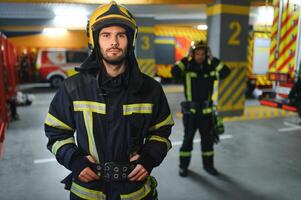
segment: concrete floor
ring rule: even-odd
[[[293,117],[285,117],[246,121],[229,121],[225,123],[226,132],[222,139],[220,144],[216,146],[216,167],[222,174],[217,177],[208,176],[202,169],[199,143],[197,141],[194,147],[192,162],[190,168],[190,176],[186,178],[179,178],[178,173],[178,153],[183,133],[182,119],[175,115],[174,119],[176,123],[171,138],[174,145],[167,157],[159,168],[154,169],[153,175],[157,177],[159,183],[158,187],[160,200],[197,200],[201,199],[208,200],[238,200],[243,199],[258,200],[294,200],[301,199],[301,161],[300,157],[301,147],[301,127],[291,125],[297,119]],[[46,148],[46,138],[43,131],[43,122],[46,116],[49,104],[54,92],[41,88],[30,91],[37,97],[31,106],[18,108],[21,120],[11,123],[7,133],[4,156],[0,163],[0,200],[64,200],[68,199],[68,192],[63,189],[63,185],[58,182],[68,174],[68,171],[54,161],[53,156]],[[179,103],[183,98],[183,94],[174,93],[167,94],[173,114],[179,111]]]

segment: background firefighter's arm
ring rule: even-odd
[[[169,139],[168,139],[171,133],[171,129],[174,123],[165,95],[161,87],[160,88],[160,93],[158,96],[157,101],[154,106],[153,112],[153,121],[151,125],[148,130],[148,135],[145,141],[145,144],[142,149],[140,153],[140,157],[138,160],[138,164],[141,164],[148,172],[150,174],[153,168],[161,164],[167,153],[171,147],[171,143]]]
[[[172,75],[174,78],[179,80],[179,79],[183,78],[185,69],[185,65],[186,66],[188,62],[188,58],[186,57],[185,57],[180,60],[181,61],[176,62],[171,71]]]
[[[48,138],[47,148],[54,154],[58,162],[74,173],[74,175],[78,175],[82,170],[90,164],[88,160],[82,152],[81,153],[75,142],[74,134],[75,130],[75,124],[73,116],[73,109],[72,102],[66,90],[64,85],[62,85],[57,92],[52,101],[44,125],[45,133]]]
[[[221,61],[218,58],[214,57],[213,57],[211,61],[211,64],[215,67],[216,79],[221,80],[225,78],[230,74],[230,70],[228,66],[226,65]]]

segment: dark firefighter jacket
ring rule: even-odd
[[[92,54],[81,66],[78,74],[66,79],[55,95],[51,103],[45,123],[45,132],[49,140],[47,146],[50,151],[55,155],[58,162],[73,172],[73,180],[71,188],[72,192],[85,199],[104,199],[107,192],[109,183],[105,184],[104,181],[96,181],[86,184],[81,182],[76,178],[82,170],[90,165],[85,156],[90,154],[97,163],[112,162],[128,162],[131,155],[137,153],[141,155],[138,161],[150,173],[152,169],[160,164],[171,147],[169,136],[174,123],[170,111],[165,95],[160,84],[151,78],[141,73],[136,62],[133,61],[128,64],[125,73],[114,78],[106,77],[95,60],[96,55]],[[141,195],[146,195],[137,193],[149,192],[148,181],[144,182],[133,182],[128,181],[124,182],[110,183],[111,187],[110,191],[116,191],[121,194],[127,194],[122,199],[137,199]]]
[[[214,80],[224,79],[230,72],[230,69],[219,60],[217,58],[213,58],[210,63],[207,62],[201,65],[197,64],[191,57],[185,57],[176,63],[172,70],[172,76],[178,79],[180,78],[184,79],[184,87],[186,100],[190,102],[196,102],[200,103],[209,102],[209,104],[212,100],[212,97],[214,84]]]
[[[289,96],[288,97],[291,102],[291,103],[295,104],[297,103],[301,103],[301,78],[298,78],[297,82],[294,85],[289,93]]]

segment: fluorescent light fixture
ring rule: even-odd
[[[271,26],[273,22],[273,19],[274,11],[273,7],[269,6],[263,6],[258,8],[258,12],[256,16],[255,17],[255,25],[262,25]]]
[[[54,18],[54,22],[55,26],[70,28],[70,29],[75,28],[85,28],[87,23],[87,16],[81,15],[59,15]]]
[[[54,26],[63,27],[70,29],[76,28],[85,29],[87,23],[88,17],[88,13],[85,9],[77,7],[61,8],[60,7],[54,10],[55,15],[54,22]]]
[[[197,26],[197,29],[202,30],[207,30],[208,26],[204,24],[201,24]]]
[[[43,30],[43,34],[54,36],[61,35],[65,34],[67,31],[67,29],[63,28],[44,28]]]

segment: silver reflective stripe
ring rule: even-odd
[[[93,114],[92,112],[84,111],[83,113],[84,121],[88,137],[89,148],[90,154],[98,164],[100,163],[99,158],[97,151],[95,142],[94,138],[93,127]]]
[[[153,104],[149,103],[136,103],[138,104],[133,104],[123,105],[123,115],[130,115],[134,113],[145,114],[151,114],[152,112],[152,110]]]
[[[66,144],[71,144],[69,143],[74,144],[75,144],[75,140],[74,137],[69,137],[71,138],[63,139],[65,140],[56,141],[52,146],[51,152],[55,155],[57,154],[57,152],[59,149],[60,148]]]
[[[138,191],[128,194],[126,194],[120,195],[121,200],[140,200],[147,196],[150,193],[151,189],[151,180],[149,176],[146,182],[143,186],[143,187],[138,190]]]
[[[149,131],[157,130],[162,127],[165,126],[169,125],[173,125],[174,123],[174,122],[171,115],[169,115],[166,119],[159,123],[149,128]]]
[[[73,101],[74,109],[74,111],[86,111],[93,112],[101,114],[106,114],[106,105],[102,103],[89,101]]]
[[[104,200],[106,199],[106,195],[103,192],[89,189],[87,188],[85,188],[79,185],[74,182],[72,182],[72,185],[70,191],[76,195],[84,199],[91,200]]]
[[[48,113],[46,118],[45,120],[45,124],[52,127],[56,128],[70,131],[74,131],[74,129],[69,126],[55,117],[49,113]]]

